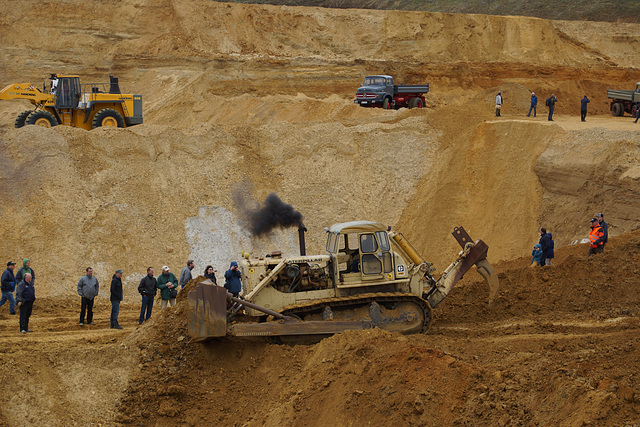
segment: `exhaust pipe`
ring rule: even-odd
[[[303,225],[305,224],[300,223],[298,230],[299,239],[300,255],[301,256],[306,256],[306,250],[305,233],[308,229]]]

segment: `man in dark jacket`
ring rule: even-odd
[[[23,267],[19,269],[15,276],[16,282],[17,283],[18,283],[23,280],[24,276],[26,273],[30,273],[32,277],[31,280],[32,284],[36,283],[35,282],[35,275],[34,271],[30,267],[30,260],[26,258],[24,259],[23,260]]]
[[[536,117],[537,104],[538,100],[536,95],[532,91],[531,98],[530,107],[527,117],[530,117],[531,113],[531,112],[533,109],[534,117]]]
[[[553,115],[555,107],[555,103],[558,101],[555,95],[553,93],[550,98],[547,99],[546,104],[548,106],[549,110],[548,121],[553,121]]]
[[[112,278],[110,290],[110,299],[112,307],[110,319],[111,329],[124,329],[118,324],[119,308],[120,303],[123,299],[123,291],[121,278],[123,273],[122,269],[117,269],[114,274]]]
[[[552,233],[548,233],[548,234],[550,245],[549,251],[547,257],[545,261],[545,265],[551,266],[552,264],[553,258],[555,257],[554,253],[555,243],[553,239]]]
[[[242,289],[241,280],[241,273],[239,270],[237,262],[233,261],[230,265],[230,268],[226,271],[224,276],[226,281],[224,286],[233,296],[237,298]]]
[[[549,252],[551,245],[551,240],[547,233],[546,228],[542,227],[539,231],[540,231],[540,238],[539,243],[541,246],[543,255],[542,257],[542,261],[540,265],[542,266],[546,265],[546,260],[549,256]]]
[[[140,325],[151,317],[154,300],[157,290],[157,281],[154,275],[154,271],[152,267],[148,267],[146,276],[141,279],[138,287],[138,291],[142,296],[142,302],[141,311],[139,319],[139,325]]]
[[[604,234],[602,242],[602,252],[604,252],[604,248],[606,245],[608,241],[608,225],[604,220],[603,214],[599,212],[596,216],[600,226],[601,226]]]
[[[9,303],[9,310],[11,315],[15,315],[15,300],[13,295],[16,285],[16,280],[13,271],[15,267],[15,263],[9,261],[7,264],[7,269],[3,273],[0,280],[0,288],[2,296],[0,300],[0,305],[1,307],[8,299]]]
[[[28,327],[29,319],[31,315],[33,304],[35,300],[35,292],[32,278],[30,273],[26,273],[22,281],[18,284],[16,292],[17,305],[20,309],[20,332],[22,333],[33,332]]]
[[[79,325],[84,326],[85,311],[86,313],[87,324],[94,325],[93,318],[93,310],[94,298],[99,294],[99,284],[97,278],[93,275],[93,271],[91,267],[86,267],[86,274],[80,278],[77,289],[78,295],[81,296],[81,309]]]
[[[587,109],[587,105],[590,101],[587,96],[586,94],[581,100],[581,121],[584,122],[586,121]]]

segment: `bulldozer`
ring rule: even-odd
[[[230,336],[257,336],[274,337],[297,336],[326,336],[347,330],[378,328],[404,334],[426,333],[432,323],[432,309],[442,302],[460,279],[474,265],[489,287],[489,305],[493,300],[499,287],[497,274],[487,259],[488,245],[481,240],[473,241],[463,227],[456,227],[452,234],[462,248],[457,257],[436,280],[432,274],[435,269],[416,250],[402,234],[381,223],[369,221],[352,221],[325,228],[327,234],[326,255],[306,255],[304,224],[299,227],[300,256],[283,257],[281,252],[274,252],[260,258],[244,253],[239,265],[243,287],[242,298],[233,296],[223,287],[214,285],[208,280],[201,282],[188,294],[189,314],[188,328],[193,340],[200,341],[215,337]]]
[[[26,125],[37,125],[45,127],[64,125],[90,130],[99,127],[107,126],[123,128],[143,123],[142,110],[142,95],[121,94],[117,77],[111,76],[109,83],[89,83],[81,84],[79,76],[71,75],[51,74],[50,79],[49,91],[44,81],[41,89],[29,83],[10,84],[0,91],[0,99],[6,100],[21,99],[28,99],[35,108],[19,113],[15,121],[15,127],[20,128]]]

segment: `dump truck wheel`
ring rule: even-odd
[[[409,109],[416,108],[421,108],[423,107],[422,100],[419,98],[411,98],[409,102]]]
[[[635,117],[637,113],[638,109],[638,106],[637,105],[633,105],[631,113],[632,117]]]
[[[105,127],[115,127],[124,128],[124,120],[122,116],[116,110],[107,108],[99,111],[95,114],[92,120],[92,128]]]
[[[624,108],[622,104],[620,103],[614,103],[612,107],[612,112],[613,116],[622,116],[624,113]]]
[[[385,109],[390,109],[390,103],[389,98],[385,98],[383,101],[382,108]]]
[[[32,113],[32,110],[26,110],[28,111],[24,111],[19,114],[18,115],[15,121],[15,128],[20,128],[25,126],[27,117]]]
[[[47,111],[39,110],[30,113],[27,117],[25,123],[28,125],[36,125],[48,128],[59,125],[54,115]]]

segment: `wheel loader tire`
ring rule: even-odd
[[[624,108],[623,104],[619,103],[614,103],[612,107],[612,112],[613,116],[623,116],[624,112]]]
[[[385,109],[390,109],[390,102],[389,98],[385,98],[383,101],[382,108]]]
[[[29,114],[26,119],[25,124],[30,125],[36,125],[48,128],[59,125],[54,115],[47,111],[41,110],[37,110],[39,111],[34,111]]]
[[[95,114],[92,120],[92,128],[105,127],[113,127],[124,128],[124,120],[120,113],[113,109],[107,108],[99,111]]]
[[[15,128],[20,128],[25,126],[27,117],[32,113],[32,110],[28,110],[20,113],[18,115],[15,121]]]

